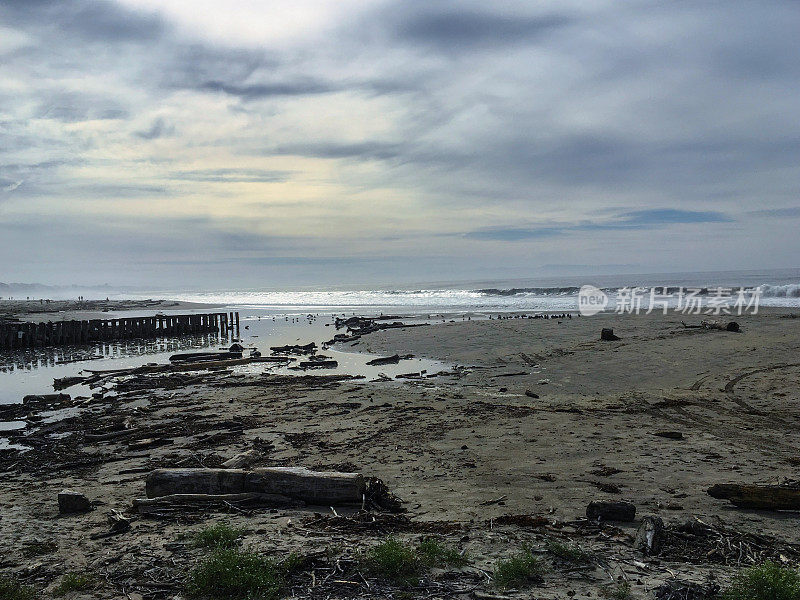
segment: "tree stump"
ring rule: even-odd
[[[634,543],[634,548],[642,551],[645,555],[650,556],[659,554],[663,545],[665,537],[665,530],[663,521],[660,517],[654,516],[645,516],[642,521],[637,531]]]

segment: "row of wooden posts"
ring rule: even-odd
[[[35,323],[25,322],[0,321],[0,351],[7,350],[92,343],[141,338],[173,337],[196,334],[219,333],[226,335],[231,333],[239,337],[239,312],[179,315],[162,315],[114,319],[76,320]]]

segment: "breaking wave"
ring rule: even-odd
[[[323,288],[296,290],[229,290],[186,292],[163,291],[141,297],[157,297],[195,302],[229,305],[269,307],[280,310],[327,310],[338,312],[372,309],[376,311],[445,311],[449,309],[458,311],[485,310],[570,310],[576,308],[580,285],[557,285],[529,287],[488,287],[475,289],[433,286],[429,289],[327,289]],[[760,284],[762,303],[773,306],[800,306],[800,283],[787,283]],[[699,296],[736,295],[740,288],[749,292],[755,288],[759,279],[751,279],[746,286],[726,285],[727,294],[720,294],[718,286],[681,285],[655,286],[657,294],[677,297],[680,290],[690,291]],[[600,288],[611,298],[619,297],[623,288],[618,280],[614,285]],[[646,295],[653,286],[637,282],[627,287],[638,287]]]
[[[762,297],[787,298],[800,298],[800,284],[772,285],[768,284],[764,284],[761,286],[762,292]]]

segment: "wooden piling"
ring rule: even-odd
[[[216,333],[225,334],[235,331],[238,336],[239,328],[239,314],[232,312],[183,315],[163,315],[117,319],[97,319],[80,321],[76,320],[34,323],[30,322],[0,321],[0,351],[44,347],[62,346],[121,340]]]

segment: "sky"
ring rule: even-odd
[[[0,281],[225,288],[531,277],[574,272],[664,272],[798,267],[800,211],[800,1],[600,0],[487,1],[375,0],[0,0]]]

